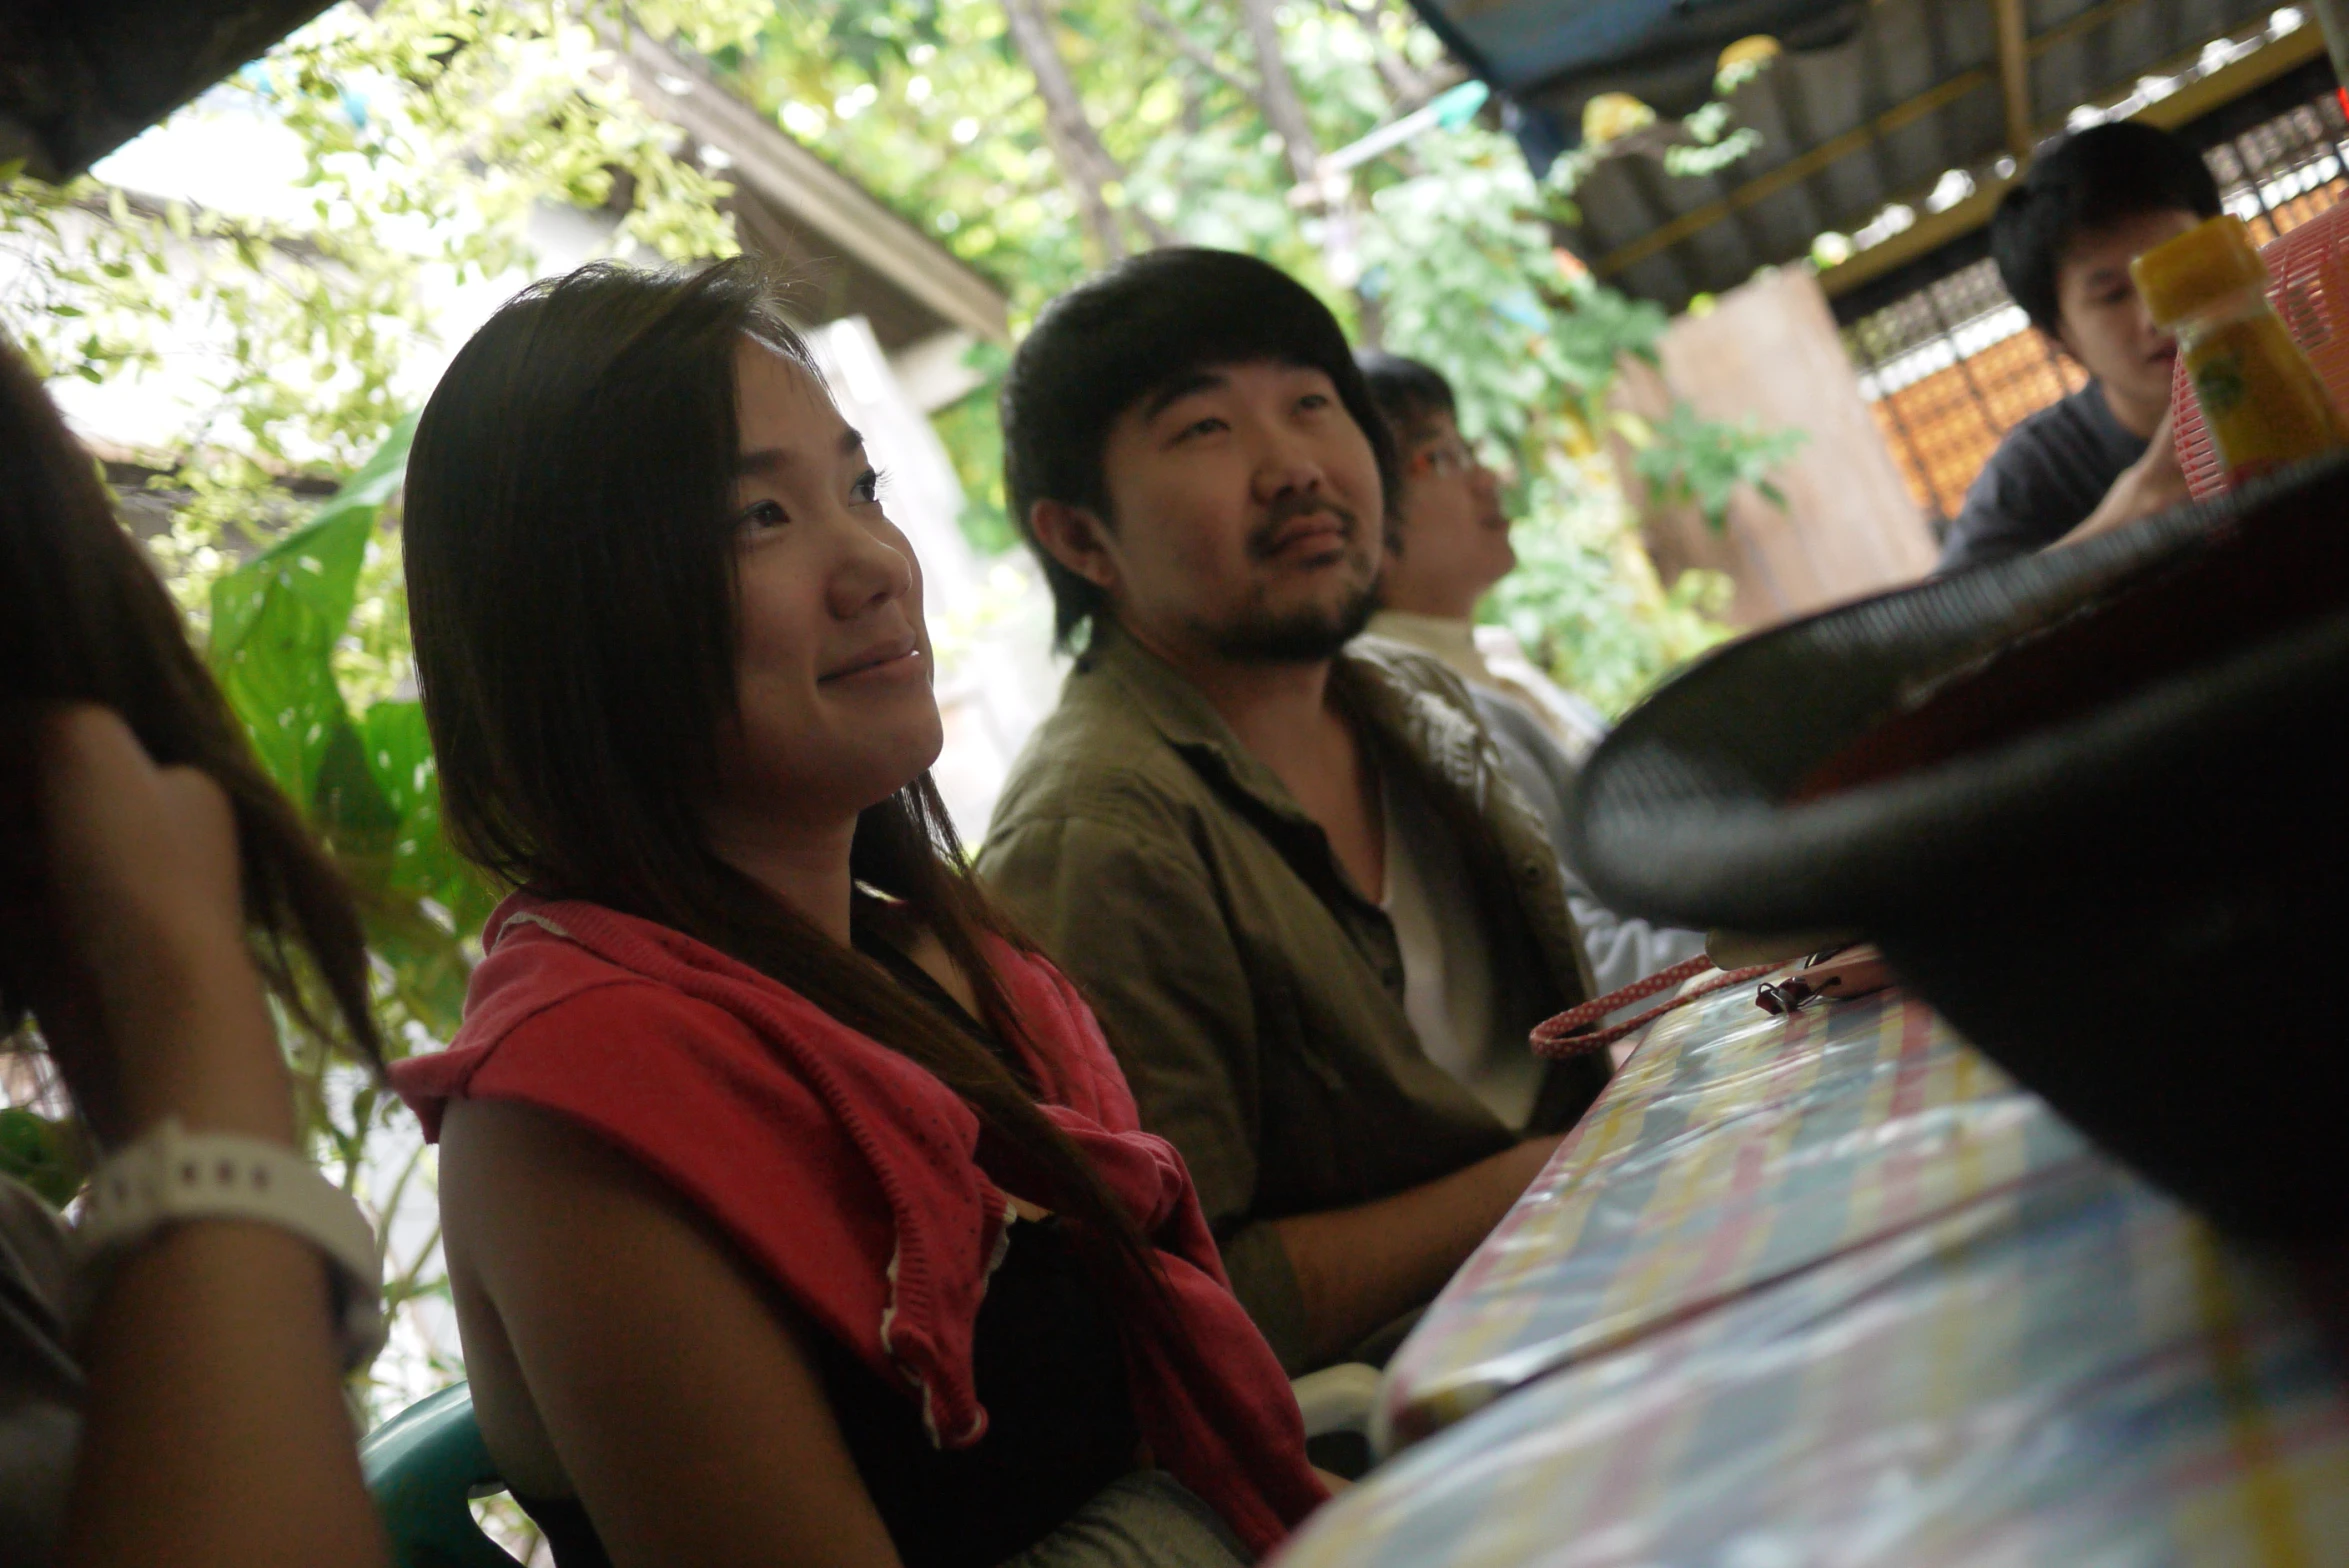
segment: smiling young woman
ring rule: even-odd
[[[1132,1099],[1081,999],[976,891],[927,772],[941,745],[917,561],[883,507],[878,479],[753,267],[733,262],[688,277],[599,266],[526,290],[463,349],[421,418],[409,474],[406,559],[420,679],[455,840],[516,892],[490,919],[461,1034],[448,1052],[401,1065],[396,1083],[442,1143],[441,1193],[454,1295],[485,1440],[567,1568],[599,1563],[1218,1565],[1264,1552],[1322,1498],[1281,1369],[1233,1298],[1181,1161],[1137,1125]]]

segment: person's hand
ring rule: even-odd
[[[2146,452],[2114,481],[2106,496],[2089,518],[2059,541],[2065,544],[2075,543],[2190,501],[2191,493],[2177,456],[2172,412],[2166,410],[2149,438]]]
[[[104,708],[82,705],[54,710],[37,721],[36,793],[43,867],[41,902],[55,941],[29,983],[30,1001],[70,1090],[102,1143],[122,1143],[167,1114],[195,1128],[292,1141],[291,1097],[261,983],[245,944],[236,829],[228,799],[213,779],[190,767],[156,767],[122,719]]]

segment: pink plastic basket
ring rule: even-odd
[[[2349,412],[2349,203],[2338,204],[2262,247],[2261,253],[2271,273],[2270,299],[2338,407]],[[2223,467],[2205,426],[2181,358],[2173,382],[2173,429],[2178,456],[2192,494],[2199,499],[2219,494],[2227,488]]]

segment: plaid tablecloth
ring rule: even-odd
[[[2349,1401],[2283,1280],[2095,1152],[1913,1001],[1895,993],[1772,1019],[1739,988],[1662,1020],[1547,1171],[1440,1299],[1389,1370],[1381,1439],[1417,1445],[1321,1514],[1284,1556],[1283,1568],[1376,1564],[1429,1568],[1675,1563],[1761,1568],[1818,1563],[2349,1563]]]

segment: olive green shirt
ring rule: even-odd
[[[1132,641],[1104,627],[1011,772],[977,864],[984,881],[1090,997],[1133,1087],[1145,1125],[1173,1141],[1188,1163],[1238,1295],[1292,1374],[1308,1369],[1300,1288],[1272,1220],[1373,1202],[1449,1174],[1509,1147],[1521,1133],[1568,1126],[1604,1083],[1604,1061],[1551,1066],[1528,1129],[1510,1128],[1424,1054],[1405,1012],[1402,960],[1388,915],[1351,883],[1320,828],[1187,680]],[[1462,683],[1432,658],[1369,638],[1336,659],[1330,689],[1382,767],[1410,768],[1464,858],[1488,940],[1502,1015],[1524,1029],[1592,994],[1551,845],[1512,785]]]

